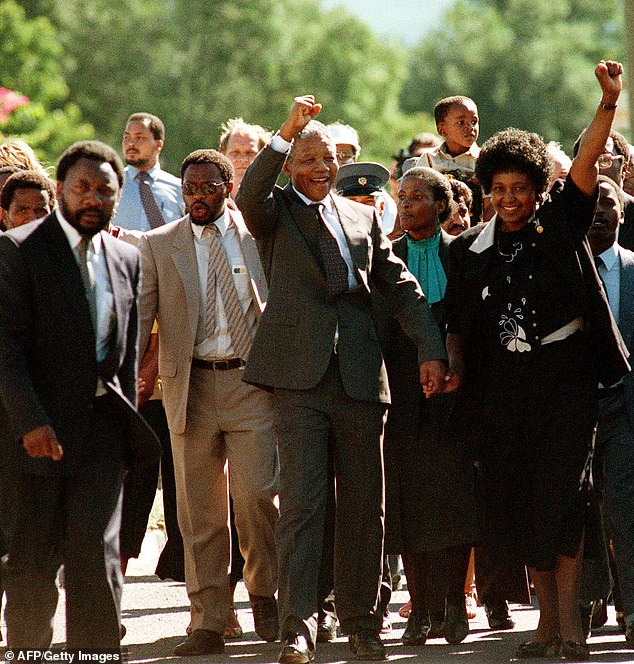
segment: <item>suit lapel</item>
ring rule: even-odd
[[[187,315],[192,338],[196,339],[199,319],[200,295],[199,277],[193,233],[189,216],[179,222],[174,234],[171,256],[181,280],[186,294]],[[179,306],[175,301],[174,305]]]
[[[332,197],[339,219],[351,256],[353,265],[360,279],[369,292],[368,265],[368,229],[359,223],[357,213],[351,207],[345,198],[332,196]]]
[[[95,335],[92,324],[88,305],[78,265],[67,238],[54,213],[42,223],[46,230],[47,246],[51,255],[50,273],[53,277],[54,283],[58,283],[66,292],[68,296],[67,300],[66,313],[71,313],[78,317],[79,321],[78,325],[79,329],[87,330],[92,340],[92,347],[95,347]]]
[[[263,311],[266,302],[268,298],[268,288],[262,267],[256,243],[252,236],[248,231],[240,214],[229,208],[229,215],[233,223],[237,233],[245,262],[249,271],[252,294],[260,312]]]
[[[633,348],[634,320],[634,300],[632,296],[634,292],[634,254],[619,247],[619,258],[621,267],[620,280],[619,328],[630,352]]]

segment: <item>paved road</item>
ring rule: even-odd
[[[236,595],[239,618],[244,630],[243,638],[228,641],[223,655],[191,658],[177,658],[172,655],[173,647],[183,640],[189,616],[186,592],[183,583],[162,582],[152,573],[162,544],[161,531],[148,531],[139,561],[131,561],[123,597],[123,619],[128,631],[123,643],[127,649],[129,662],[142,664],[168,660],[182,664],[193,664],[229,662],[236,664],[276,664],[280,645],[261,642],[253,630],[253,623],[247,594],[243,584],[239,584]],[[483,608],[479,608],[477,617],[470,622],[471,632],[462,644],[450,646],[442,639],[431,639],[424,647],[406,648],[399,641],[406,622],[398,616],[397,608],[408,599],[405,591],[395,592],[391,606],[394,631],[385,637],[390,662],[480,664],[516,661],[514,654],[518,644],[530,638],[532,630],[536,627],[538,614],[534,607],[515,605],[512,610],[518,626],[511,632],[492,632],[488,630]],[[615,632],[614,608],[610,607],[610,617],[607,625],[592,636],[589,642],[592,654],[591,661],[603,663],[634,662],[634,649],[628,649],[621,634]],[[335,642],[318,647],[315,662],[333,664],[351,661],[346,639],[340,636]],[[62,643],[64,639],[63,622],[63,604],[61,601],[56,620],[55,643]],[[542,659],[521,661],[546,662]]]

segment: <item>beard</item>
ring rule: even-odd
[[[81,234],[87,236],[92,236],[104,229],[106,229],[110,221],[111,217],[106,214],[103,209],[97,208],[81,208],[73,212],[69,208],[63,196],[60,206],[64,218]],[[91,219],[86,219],[83,215],[90,215]],[[81,222],[84,218],[84,223]]]

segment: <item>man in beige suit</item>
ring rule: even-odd
[[[273,500],[277,461],[270,394],[241,380],[251,341],[268,292],[255,243],[239,214],[225,205],[232,189],[233,169],[228,159],[215,150],[198,150],[187,156],[180,169],[187,216],[148,233],[140,242],[143,272],[141,303],[141,349],[148,340],[155,315],[159,322],[159,370],[174,459],[179,524],[184,540],[186,585],[191,606],[191,629],[188,638],[174,649],[178,656],[222,653],[224,645],[223,634],[230,612],[229,580],[230,544],[228,521],[227,459],[231,466],[231,491],[242,553],[245,559],[244,578],[251,600],[257,633],[268,642],[277,639],[276,570],[273,529],[279,514]]]

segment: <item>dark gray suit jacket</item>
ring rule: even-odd
[[[392,252],[389,240],[381,233],[379,220],[372,209],[337,196],[333,197],[341,225],[349,247],[359,287],[332,301],[327,298],[327,282],[318,245],[318,221],[314,213],[299,199],[290,185],[283,189],[274,186],[286,156],[268,147],[261,151],[246,173],[238,193],[237,202],[249,230],[257,241],[269,287],[269,300],[260,322],[245,370],[244,380],[262,386],[295,390],[310,389],[320,382],[332,357],[335,328],[339,331],[338,352],[340,371],[345,391],[351,398],[370,401],[389,402],[389,389],[380,346],[371,315],[371,291],[377,287],[389,303],[393,314],[416,345],[419,361],[446,358],[438,328],[432,320],[427,303],[416,281]]]
[[[620,284],[619,321],[618,325],[625,343],[631,354],[634,349],[634,252],[623,248],[619,246],[619,256],[621,269]],[[634,431],[634,372],[630,371],[624,378],[624,394],[626,406],[631,425]]]
[[[98,377],[102,378],[126,428],[124,440],[112,453],[115,458],[127,459],[128,465],[161,454],[155,438],[135,414],[137,373],[137,336],[138,330],[137,293],[139,281],[139,254],[133,247],[105,233],[101,235],[113,292],[116,317],[116,330],[109,355],[98,365],[95,349],[95,337],[79,269],[63,230],[54,213],[45,218],[9,231],[0,238],[0,425],[8,434],[2,453],[4,463],[17,470],[42,475],[57,475],[71,473],[82,456],[91,453],[84,446],[90,422]],[[52,425],[65,453],[61,461],[29,457],[20,442],[24,434],[43,425]]]

